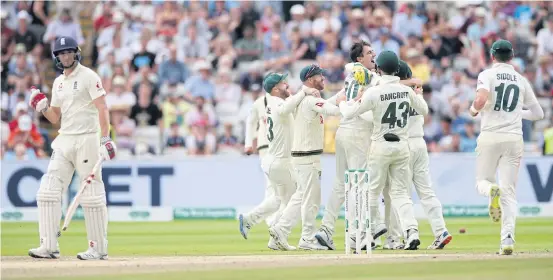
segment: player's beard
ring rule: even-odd
[[[291,92],[287,89],[279,89],[281,98],[284,99],[288,98],[291,94]]]
[[[325,86],[324,83],[324,78],[320,78],[320,80],[316,81],[315,86],[316,89],[319,90],[323,90]]]

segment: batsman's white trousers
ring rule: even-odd
[[[246,215],[247,219],[254,225],[257,224],[271,215],[273,215],[276,222],[279,219],[295,191],[296,191],[296,182],[295,171],[293,170],[291,158],[275,158],[270,155],[266,155],[262,161],[262,168],[269,183],[268,185],[271,190],[272,195],[264,198],[263,202]]]
[[[476,152],[477,153],[476,174],[477,189],[480,194],[489,197],[490,189],[492,184],[498,184],[500,191],[500,203],[502,210],[502,216],[501,239],[505,239],[510,232],[514,238],[515,232],[515,224],[517,211],[516,190],[516,185],[519,169],[524,147],[522,135],[503,133],[496,133],[483,131],[478,138]],[[496,181],[496,172],[499,171],[499,182]]]
[[[375,221],[379,220],[378,213],[378,201],[387,181],[389,180],[390,186],[390,199],[392,203],[392,207],[397,211],[402,229],[404,234],[410,229],[418,229],[418,224],[415,218],[409,191],[409,161],[410,155],[408,141],[391,142],[377,141],[373,141],[370,150],[369,164],[370,178],[369,202],[371,213],[371,219]]]
[[[53,152],[46,173],[43,177],[37,195],[37,201],[39,212],[39,231],[42,245],[52,252],[56,249],[57,235],[59,231],[61,215],[61,201],[62,193],[67,189],[75,170],[82,181],[89,175],[99,158],[100,139],[97,133],[80,135],[58,135],[51,145]],[[100,169],[83,193],[80,202],[84,212],[88,241],[95,241],[97,251],[102,254],[107,254],[107,214],[105,190]]]
[[[309,242],[316,242],[315,236],[316,230],[316,219],[321,201],[321,186],[320,182],[321,176],[321,170],[320,155],[310,155],[312,156],[296,157],[292,158],[293,165],[296,172],[297,184],[297,188],[295,192],[292,196],[281,217],[278,221],[275,226],[281,229],[286,235],[290,234],[292,227],[296,224],[301,212],[302,224],[302,238]]]
[[[417,137],[408,139],[410,154],[410,169],[411,173],[409,178],[411,179],[413,183],[421,204],[430,223],[434,236],[438,236],[447,230],[443,216],[442,205],[436,196],[432,186],[429,168],[429,158],[425,140],[421,137]]]
[[[265,175],[265,188],[264,199],[267,200],[275,196],[275,188],[270,186],[270,181]],[[265,219],[266,225],[271,226],[275,221],[276,223],[275,217],[275,213],[270,215]],[[258,150],[258,151],[261,163],[262,165],[264,157],[267,155],[268,149],[269,148],[264,148],[260,150]]]
[[[335,230],[335,224],[339,214],[340,209],[344,202],[345,198],[345,186],[344,180],[345,172],[349,169],[363,169],[367,170],[368,153],[371,142],[370,138],[371,134],[371,130],[362,130],[349,128],[339,127],[336,133],[335,142],[336,174],[332,191],[325,209],[324,215],[322,221],[322,227],[325,227],[329,234],[333,234]],[[350,221],[354,221],[355,209],[355,195],[353,191],[350,191],[349,206],[349,210],[348,217]],[[355,236],[355,229],[351,228],[350,234]],[[363,210],[361,213],[365,214]]]

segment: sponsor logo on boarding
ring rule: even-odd
[[[18,221],[22,220],[23,216],[24,216],[22,212],[18,211],[4,211],[6,212],[2,212],[1,216],[3,221]]]

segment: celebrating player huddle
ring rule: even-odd
[[[353,44],[350,53],[351,63],[346,65],[347,78],[343,89],[327,101],[318,97],[324,86],[323,70],[315,65],[305,67],[299,75],[304,84],[297,94],[289,97],[286,75],[272,73],[266,76],[264,83],[269,96],[265,113],[267,122],[266,129],[269,151],[262,161],[262,167],[275,194],[274,198],[265,200],[247,215],[240,215],[240,232],[247,239],[248,230],[262,219],[276,212],[275,220],[269,227],[271,249],[294,250],[294,246],[288,245],[288,235],[301,214],[303,226],[299,248],[309,250],[336,250],[332,236],[339,211],[345,200],[344,173],[349,170],[367,170],[369,174],[368,193],[369,217],[361,218],[370,220],[372,244],[362,244],[362,249],[376,248],[374,240],[387,233],[385,249],[417,250],[420,244],[418,224],[414,214],[411,192],[413,184],[430,223],[435,240],[427,249],[443,249],[452,239],[444,221],[441,204],[432,189],[427,148],[423,138],[424,115],[428,114],[429,108],[422,96],[422,83],[413,77],[408,65],[391,51],[383,51],[376,59],[370,44],[362,42]],[[514,222],[516,214],[515,186],[522,153],[522,118],[539,121],[544,115],[527,80],[509,65],[513,52],[511,43],[501,40],[494,43],[491,52],[494,65],[479,75],[476,98],[470,110],[473,117],[482,112],[482,133],[478,140],[476,185],[479,193],[490,197],[489,214],[495,222],[502,220],[500,254],[511,255],[514,249]],[[336,135],[336,178],[318,233],[313,229],[321,198],[320,164],[323,136],[323,115],[341,115],[341,120]],[[381,194],[384,198],[385,211],[383,220],[379,212]],[[347,237],[354,242],[360,235],[350,230]],[[498,185],[495,176],[498,167],[501,171]],[[353,211],[346,213],[348,220]]]

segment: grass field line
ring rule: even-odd
[[[61,276],[81,276],[116,273],[142,273],[161,271],[180,271],[226,269],[241,269],[312,266],[345,265],[387,263],[400,263],[433,261],[486,260],[545,258],[553,258],[553,253],[518,253],[512,256],[501,256],[494,254],[483,254],[468,253],[464,254],[447,254],[443,255],[431,254],[372,254],[371,258],[366,255],[298,255],[260,255],[238,256],[186,256],[164,257],[116,257],[106,261],[80,261],[72,257],[63,257],[58,260],[39,260],[28,257],[1,257],[1,268],[3,277],[13,278]]]

